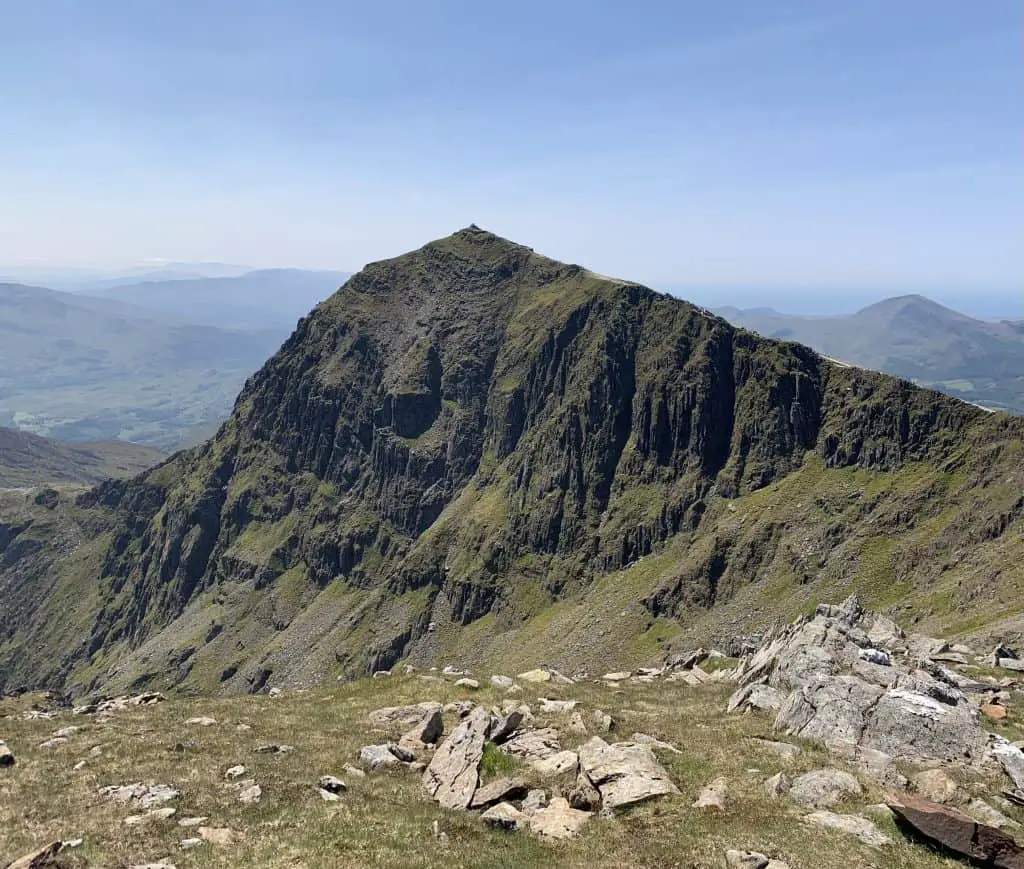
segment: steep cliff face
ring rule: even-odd
[[[60,677],[82,688],[156,681],[246,692],[280,679],[308,680],[390,666],[403,657],[429,662],[457,647],[486,654],[557,601],[586,601],[608,578],[676,546],[682,568],[626,595],[654,620],[729,600],[777,557],[794,528],[725,534],[728,507],[805,472],[810,460],[832,473],[847,467],[884,477],[921,462],[937,471],[961,454],[967,438],[980,436],[1016,455],[1020,425],[988,420],[982,411],[881,375],[838,367],[800,346],[762,340],[677,299],[550,260],[474,227],[396,259],[370,265],[303,321],[278,353],[245,385],[232,416],[213,440],[132,481],[107,484],[81,498],[72,518],[89,517],[103,557],[86,606],[91,619],[83,644],[61,654]],[[0,646],[0,682],[38,677],[38,670],[15,662],[21,635]],[[29,622],[52,616],[44,602],[33,607]],[[1020,522],[1020,508],[1004,504],[1010,526]]]

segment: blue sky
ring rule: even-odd
[[[158,259],[352,269],[475,222],[554,256],[664,287],[723,288],[723,301],[774,303],[785,293],[823,298],[855,289],[879,295],[911,291],[1024,298],[1024,5],[1017,0],[790,0],[640,0],[491,3],[480,0],[379,0],[373,3],[318,0],[92,0],[0,0],[0,265],[116,266]]]

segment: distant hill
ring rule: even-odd
[[[907,378],[917,383],[984,406],[1024,415],[1024,321],[983,321],[964,315],[917,294],[887,299],[847,316],[813,317],[786,315],[768,308],[745,309],[721,308],[716,312],[735,324],[771,338],[795,341],[809,345],[823,354],[862,366]]]
[[[91,444],[71,445],[0,426],[0,489],[27,487],[45,484],[73,483],[90,484],[109,478],[132,476],[154,465],[164,457],[160,451],[143,446],[122,442],[103,442]]]
[[[96,295],[136,305],[164,316],[183,317],[191,322],[230,328],[266,328],[283,329],[282,338],[292,329],[299,318],[333,293],[349,277],[348,273],[308,271],[292,269],[269,269],[249,272],[239,276],[151,281],[115,286],[100,290]]]
[[[45,286],[52,289],[96,295],[99,291],[122,285],[136,284],[146,281],[178,280],[182,279],[237,276],[253,270],[249,267],[215,262],[184,263],[166,262],[148,264],[118,269],[108,269],[14,265],[0,265],[0,283],[14,283]]]
[[[191,323],[117,301],[18,285],[0,284],[0,424],[68,441],[129,440],[169,450],[207,436],[226,415],[246,378],[278,347],[293,325],[245,331]]]

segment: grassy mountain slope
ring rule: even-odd
[[[222,422],[244,381],[281,342],[290,328],[245,332],[188,323],[184,309],[177,318],[161,320],[156,314],[120,302],[5,283],[0,286],[0,423],[64,440],[82,442],[117,439],[130,440],[166,449],[176,447],[193,430]]]
[[[123,442],[99,442],[91,444],[71,445],[6,428],[0,427],[0,488],[27,487],[45,484],[93,484],[109,478],[135,475],[154,465],[163,458],[163,454],[151,448]]]
[[[769,337],[799,341],[823,353],[849,362],[904,377],[969,401],[1019,414],[1024,413],[1024,332],[1018,323],[980,321],[949,309],[917,294],[888,299],[848,316],[815,318],[785,315],[769,309],[723,309],[720,313],[733,323]]]
[[[933,627],[966,632],[1020,612],[1024,516],[1024,421],[985,411],[891,377],[833,364],[802,346],[763,339],[676,299],[551,260],[473,227],[399,258],[370,265],[314,311],[247,385],[217,437],[132,481],[110,482],[43,517],[24,504],[0,560],[0,686],[26,682],[89,688],[155,684],[238,693],[283,683],[304,684],[391,666],[403,658],[423,664],[459,660],[591,667],[652,658],[671,644],[709,636],[722,640],[856,587],[871,605],[903,608]],[[49,545],[58,525],[67,547]]]

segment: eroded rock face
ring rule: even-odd
[[[611,809],[643,801],[660,795],[680,793],[658,761],[649,745],[633,743],[617,743],[610,745],[598,737],[594,737],[579,748],[580,769],[597,788],[605,808]]]
[[[809,739],[846,741],[855,744],[860,740],[865,728],[867,715],[882,696],[884,690],[853,676],[820,675],[797,687],[781,706],[776,721],[776,729],[784,733]]]
[[[469,807],[479,782],[478,768],[491,728],[491,715],[484,707],[476,707],[438,748],[424,774],[423,781],[428,792],[442,807],[454,809],[465,809]]]

